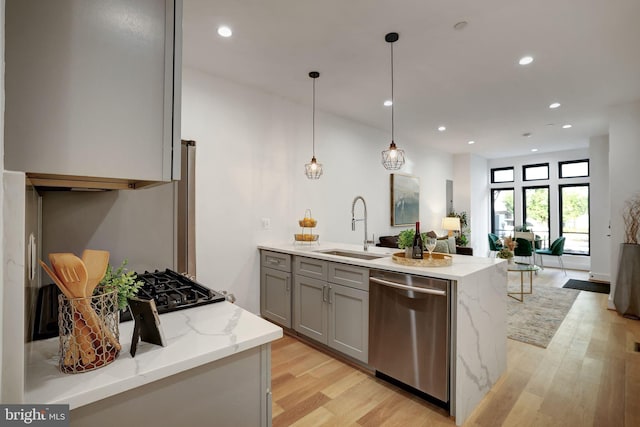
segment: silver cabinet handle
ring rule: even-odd
[[[442,296],[446,296],[446,291],[426,288],[422,288],[409,286],[373,277],[371,277],[369,281],[379,284],[392,287],[399,289],[413,291],[418,293],[422,293],[435,295]]]
[[[290,292],[290,288],[289,277],[286,277],[285,280],[285,289],[288,294]]]
[[[327,288],[326,284],[325,286],[324,284],[322,287],[322,296],[323,302],[327,302],[327,299],[325,291]]]
[[[269,264],[274,264],[278,265],[279,264],[279,260],[271,258],[267,260]]]
[[[329,286],[328,294],[329,304],[333,304],[332,292],[332,288],[333,287]]]

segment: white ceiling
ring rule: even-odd
[[[390,49],[383,36],[393,30],[401,36],[394,46],[395,104],[395,140],[400,149],[406,139],[453,153],[471,152],[490,158],[531,155],[531,148],[538,148],[540,153],[586,147],[589,137],[608,133],[607,106],[640,100],[640,0],[214,0],[184,0],[184,64],[311,106],[311,81],[307,72],[317,69],[321,74],[316,83],[316,107],[390,132],[390,108],[381,104],[390,97]],[[215,33],[221,23],[230,26],[235,34],[226,40]],[[516,62],[524,55],[534,56],[534,62],[525,68]],[[459,21],[469,22],[462,31],[452,28]],[[562,107],[552,111],[547,106],[556,100]],[[574,125],[570,130],[560,128],[565,122]],[[447,132],[436,131],[440,124],[447,126]],[[527,138],[521,135],[526,132],[533,134]]]

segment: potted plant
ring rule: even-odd
[[[626,201],[623,213],[623,217],[625,228],[625,242],[621,244],[618,271],[614,299],[614,304],[618,313],[624,316],[637,319],[640,318],[640,244],[638,243],[640,239],[640,193]]]
[[[129,261],[125,259],[120,266],[115,271],[111,265],[108,266],[105,275],[99,284],[103,291],[112,291],[117,290],[118,296],[118,309],[123,310],[127,309],[128,298],[133,297],[138,293],[139,289],[143,286],[143,282],[137,280],[137,273],[127,270],[126,266]]]
[[[496,257],[503,259],[505,259],[510,263],[514,262],[513,261],[514,253],[507,248],[505,247],[506,248],[502,248],[498,253],[497,251]]]

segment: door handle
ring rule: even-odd
[[[328,293],[329,304],[333,304],[332,293],[332,288],[333,287],[329,286]]]
[[[289,277],[286,277],[285,280],[285,290],[288,294],[290,292],[290,288]]]
[[[327,288],[326,284],[325,286],[324,284],[322,287],[322,296],[323,302],[327,302],[327,297],[325,292]]]
[[[446,291],[434,289],[414,287],[401,284],[373,277],[371,277],[369,281],[379,284],[404,290],[413,291],[419,293],[430,294],[440,296],[446,296]]]

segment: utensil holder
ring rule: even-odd
[[[64,373],[79,373],[89,371],[107,365],[115,360],[119,353],[119,324],[118,297],[117,290],[89,297],[68,299],[65,295],[59,295],[58,321],[59,325],[59,369]]]

